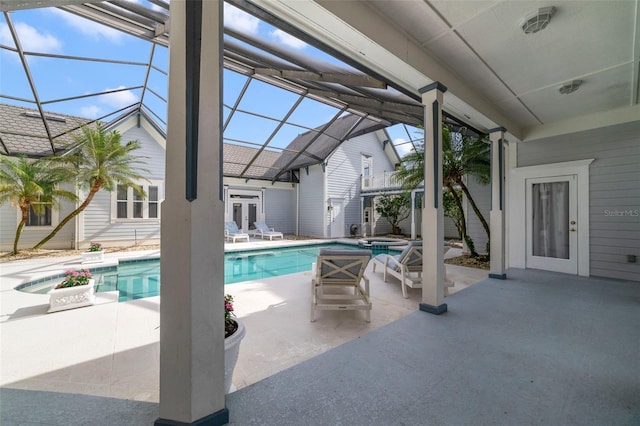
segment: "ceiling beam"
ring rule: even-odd
[[[316,72],[305,70],[280,70],[272,68],[255,68],[255,73],[265,75],[276,76],[284,78],[289,78],[307,80],[317,81],[363,87],[368,87],[382,89],[387,89],[387,85],[383,82],[365,75],[350,74],[331,72]]]
[[[81,4],[86,2],[86,0],[0,0],[0,11],[7,12],[18,10],[33,9],[39,8],[56,7],[77,4]]]

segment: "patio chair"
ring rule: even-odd
[[[373,268],[373,272],[376,272],[376,266],[379,265],[383,268],[383,280],[387,283],[387,274],[392,275],[400,280],[403,297],[408,299],[407,288],[422,288],[423,250],[422,245],[422,241],[410,241],[405,249],[399,255],[383,254],[377,255],[374,259]],[[448,288],[455,284],[445,276],[445,296],[448,295]],[[445,255],[451,247],[447,244],[443,248]]]
[[[235,221],[225,222],[225,240],[230,241],[234,243],[238,240],[249,242],[249,235],[238,228],[238,227]]]
[[[363,274],[371,257],[371,252],[367,250],[344,250],[323,248],[319,252],[315,269],[312,273],[313,277],[311,283],[311,322],[315,321],[316,310],[365,310],[366,316],[366,322],[370,322],[370,313],[372,306],[370,298],[369,279]]]
[[[268,227],[265,222],[259,222],[254,222],[255,229],[254,236],[259,236],[263,239],[265,238],[269,238],[269,240],[273,240],[273,238],[278,238],[283,239],[283,233],[277,231],[273,228]]]

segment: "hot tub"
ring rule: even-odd
[[[386,248],[396,246],[403,246],[408,244],[407,240],[397,238],[379,237],[371,237],[358,240],[358,246],[366,248]]]

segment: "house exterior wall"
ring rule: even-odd
[[[296,191],[292,189],[284,189],[266,188],[265,193],[264,205],[265,211],[265,221],[269,227],[286,234],[295,234],[296,230]]]
[[[487,234],[481,222],[472,207],[467,198],[465,196],[466,211],[467,233],[473,240],[477,253],[487,253],[486,249],[488,241]],[[491,189],[490,185],[478,183],[477,179],[472,176],[468,176],[466,183],[470,193],[488,225],[490,221],[491,199]],[[454,236],[457,232],[454,224],[453,226]],[[445,236],[447,234],[445,229]]]
[[[63,201],[59,210],[52,215],[53,221],[52,226],[42,227],[36,227],[24,226],[22,230],[18,246],[19,250],[22,250],[31,248],[50,233],[61,220],[74,210],[75,204],[68,201]],[[21,216],[17,207],[5,203],[0,208],[0,251],[12,251],[15,235]],[[75,232],[75,220],[72,219],[50,240],[46,243],[45,248],[54,249],[70,249],[74,247]],[[70,184],[64,187],[71,192],[75,192],[74,186]],[[57,214],[58,220],[54,220]]]
[[[361,223],[362,219],[360,193],[362,166],[362,157],[366,155],[372,157],[372,175],[380,175],[387,171],[394,171],[394,166],[383,149],[382,143],[375,132],[371,132],[346,141],[337,148],[327,160],[326,174],[327,178],[327,198],[342,198],[346,201],[343,206],[343,214],[345,215],[343,235],[349,237],[351,224],[358,224],[358,233],[362,232]]]
[[[81,221],[82,227],[79,242],[79,247],[86,247],[92,241],[100,241],[104,245],[139,244],[160,243],[160,219],[112,219],[112,196],[116,194],[102,190],[97,193],[92,202],[85,210]],[[134,155],[144,157],[145,164],[141,167],[147,169],[148,173],[140,173],[150,180],[164,182],[165,168],[165,150],[144,128],[133,126],[122,133],[122,144],[137,139],[141,144],[141,148],[133,152]],[[160,200],[164,197],[164,185],[160,185]]]
[[[556,137],[519,143],[517,153],[517,163],[518,167],[587,159],[594,159],[589,168],[590,275],[640,281],[640,121]],[[635,255],[637,260],[632,263],[627,261],[627,255]]]
[[[299,197],[299,219],[299,235],[323,238],[327,236],[325,226],[324,217],[327,205],[324,194],[325,174],[320,165],[313,165],[308,167],[308,172],[304,169],[300,170]]]

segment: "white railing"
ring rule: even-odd
[[[393,189],[402,187],[403,181],[402,179],[398,178],[396,172],[385,172],[381,175],[367,176],[368,177],[362,176],[361,181],[361,190],[365,191],[372,190],[388,189],[395,188]]]

